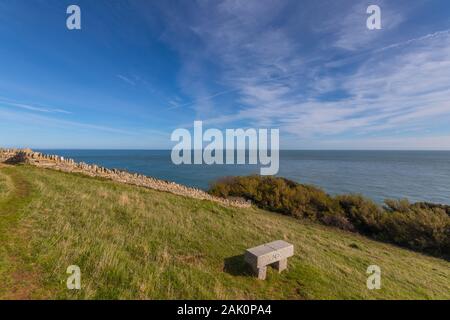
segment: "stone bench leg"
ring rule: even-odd
[[[287,259],[283,259],[279,261],[274,263],[275,270],[276,268],[280,274],[283,270],[287,269]]]
[[[265,280],[266,278],[267,270],[267,266],[262,267],[258,268],[254,266],[253,265],[253,269],[259,280]]]

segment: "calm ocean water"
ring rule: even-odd
[[[330,194],[353,193],[359,193],[369,197],[380,203],[386,198],[406,198],[412,201],[428,201],[438,203],[450,204],[450,151],[280,151],[280,168],[279,175],[302,183],[312,184],[320,187]],[[204,189],[208,188],[209,183],[220,177],[234,175],[245,175],[259,172],[259,167],[247,165],[183,165],[177,166],[171,163],[170,151],[102,150],[39,150],[44,152],[70,158],[92,164],[97,164],[110,168],[124,169],[134,173],[139,173],[154,177]]]

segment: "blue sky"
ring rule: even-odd
[[[280,146],[285,149],[450,149],[450,2],[446,0],[350,1],[301,1],[265,0],[191,1],[98,0],[94,1],[34,0],[2,0],[0,7],[0,146],[13,147],[54,148],[117,148],[160,149],[171,148],[170,135],[173,129],[192,126],[194,120],[203,120],[206,128],[280,128]],[[82,15],[82,30],[67,30],[66,25],[66,8],[71,4],[80,5]],[[381,6],[382,30],[366,29],[367,7],[373,3]]]

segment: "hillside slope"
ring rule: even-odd
[[[450,262],[373,241],[357,235],[255,209],[228,208],[208,201],[197,200],[104,180],[27,166],[1,166],[0,171],[0,284],[0,299],[20,298],[97,299],[314,299],[450,299]],[[289,269],[281,274],[269,270],[267,281],[259,281],[250,275],[241,255],[246,248],[277,239],[283,239],[295,245],[296,253],[289,261]],[[374,263],[382,268],[382,290],[371,290],[366,289],[366,268]],[[82,289],[71,291],[66,288],[66,270],[69,265],[78,265],[81,269]]]

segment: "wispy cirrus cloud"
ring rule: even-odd
[[[311,89],[306,100],[298,96],[286,86],[273,83],[243,91],[243,100],[247,103],[247,107],[239,112],[236,116],[264,122],[270,121],[273,125],[279,125],[284,131],[305,137],[332,135],[351,132],[355,135],[392,129],[403,129],[418,126],[429,127],[430,119],[446,117],[450,119],[450,84],[449,80],[450,70],[450,36],[445,31],[436,36],[432,37],[421,37],[421,41],[406,42],[404,46],[394,46],[386,50],[395,50],[382,55],[367,55],[366,59],[353,74],[341,76],[333,75],[318,79],[311,78],[309,81]],[[329,101],[322,96],[335,91],[345,92],[345,98]]]
[[[93,130],[119,134],[132,135],[136,135],[137,131],[124,130],[120,128],[71,120],[66,118],[56,117],[59,114],[69,116],[73,113],[63,109],[45,107],[38,105],[33,105],[24,103],[20,103],[8,98],[0,97],[0,117],[5,120],[10,120],[15,123],[19,123],[35,125],[39,125],[43,127],[76,128]]]
[[[119,74],[115,76],[118,76],[116,77],[133,86],[137,85],[136,84],[136,81],[131,79],[130,77],[126,77],[126,76]]]
[[[118,128],[95,124],[63,119],[57,118],[52,117],[40,114],[32,113],[24,111],[17,112],[16,110],[8,110],[0,108],[0,115],[2,119],[12,121],[17,124],[20,123],[27,125],[31,125],[45,127],[55,127],[67,129],[68,128],[73,128],[86,129],[98,131],[120,134],[135,135],[136,133]]]
[[[194,56],[184,55],[186,65],[195,65],[195,70],[187,67],[180,76],[188,91],[194,98],[192,102],[175,106],[195,109],[198,118],[204,119],[205,123],[228,125],[245,122],[249,126],[272,126],[291,136],[310,141],[335,138],[336,135],[347,136],[343,141],[374,135],[392,135],[392,142],[399,142],[395,137],[399,133],[419,136],[421,131],[431,128],[434,118],[441,122],[450,117],[450,80],[450,39],[448,30],[426,34],[414,38],[400,39],[391,35],[405,21],[413,8],[405,7],[401,10],[390,2],[376,1],[382,7],[383,29],[374,31],[366,29],[367,6],[373,3],[359,2],[342,10],[327,21],[311,27],[316,42],[306,48],[304,43],[310,41],[309,34],[294,30],[290,21],[304,9],[290,6],[288,2],[224,1],[219,5],[207,2],[181,19],[175,19],[191,26],[180,40],[178,32],[165,38],[182,53],[190,47],[188,43],[193,36],[204,49]],[[204,66],[211,64],[216,66],[220,86],[224,90],[211,90],[205,77],[208,73]],[[224,97],[230,97],[234,108],[224,108]],[[209,112],[203,112],[201,104],[208,103]],[[323,40],[316,40],[321,33]]]
[[[0,105],[3,104],[3,106],[11,107],[16,108],[37,112],[44,113],[53,113],[68,114],[72,114],[72,112],[63,109],[57,108],[53,108],[36,105],[24,103],[17,102],[9,99],[4,98],[0,98]]]
[[[372,48],[378,39],[388,32],[400,25],[405,19],[405,14],[409,11],[408,7],[396,7],[388,1],[378,0],[376,1],[359,1],[348,9],[348,11],[344,16],[338,15],[328,23],[329,32],[336,30],[336,38],[333,45],[337,47],[351,51],[368,48],[369,43]],[[378,5],[381,9],[382,30],[369,30],[366,26],[368,15],[366,11],[369,5]]]

